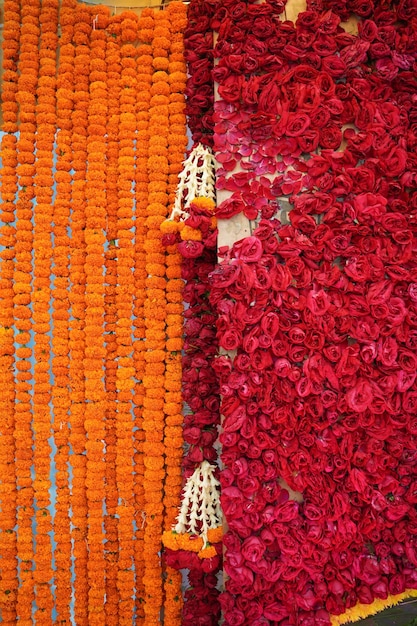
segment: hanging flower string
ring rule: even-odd
[[[87,466],[86,480],[88,511],[88,528],[87,537],[89,554],[87,563],[89,588],[88,595],[88,618],[90,626],[102,624],[104,612],[105,586],[104,576],[105,568],[103,549],[102,508],[105,497],[104,479],[105,475],[104,448],[105,431],[103,418],[106,406],[105,392],[103,382],[105,350],[103,338],[104,332],[104,287],[103,262],[106,221],[105,163],[106,147],[107,89],[107,76],[105,59],[106,35],[102,27],[107,25],[107,15],[96,14],[95,27],[91,30],[90,87],[90,98],[88,110],[87,160],[85,241],[86,245],[85,269],[86,281],[85,304],[85,355],[84,359],[86,404],[85,415]]]
[[[178,253],[177,246],[168,247],[165,259],[167,284],[166,289],[167,304],[166,309],[165,391],[164,406],[165,420],[164,439],[166,466],[166,476],[164,486],[164,506],[165,510],[164,529],[170,528],[176,516],[180,500],[182,481],[181,470],[183,451],[182,423],[181,364],[183,310],[181,272],[181,257]],[[167,58],[160,57],[161,67],[165,67],[169,76],[170,92],[167,97],[170,131],[167,140],[167,153],[169,170],[167,191],[169,207],[172,206],[178,183],[178,178],[187,144],[187,139],[184,96],[186,81],[186,67],[184,59],[184,49],[183,34],[187,21],[187,7],[180,2],[168,7],[167,16],[171,24],[171,40]],[[180,623],[182,607],[182,574],[167,565],[165,573],[164,591],[165,595],[165,619],[172,624]]]
[[[207,147],[213,147],[213,134],[214,122],[213,117],[214,95],[214,82],[213,78],[214,60],[214,40],[211,19],[214,14],[216,5],[206,0],[194,0],[189,4],[188,15],[188,22],[184,37],[185,45],[185,56],[188,68],[188,77],[186,93],[187,99],[186,113],[194,144],[200,143]]]
[[[54,240],[53,259],[54,286],[52,291],[53,307],[52,319],[55,331],[52,335],[52,372],[55,382],[52,390],[54,422],[54,439],[56,448],[55,461],[57,476],[57,486],[56,509],[54,521],[54,539],[59,548],[55,555],[56,575],[56,607],[58,618],[64,622],[70,622],[71,586],[71,550],[69,473],[68,469],[69,457],[69,427],[68,416],[70,408],[69,379],[69,249],[70,240],[68,234],[71,199],[72,177],[70,172],[72,160],[72,116],[74,91],[74,61],[75,51],[72,41],[74,29],[74,0],[63,0],[59,15],[61,32],[60,47],[61,63],[58,70],[56,99],[57,127],[61,130],[57,133],[56,144],[56,197],[54,202],[53,233]]]
[[[134,368],[131,326],[134,287],[133,278],[134,255],[133,238],[133,195],[131,191],[134,177],[136,117],[136,49],[131,42],[136,40],[138,27],[136,14],[126,12],[122,18],[120,34],[121,40],[120,65],[121,63],[118,174],[117,249],[117,264],[116,311],[117,315],[116,332],[118,365],[117,372],[116,471],[116,478],[119,501],[117,509],[118,518],[118,561],[119,621],[130,622],[133,616],[134,598],[133,542],[134,499],[133,465],[132,406]]]
[[[145,226],[149,187],[148,161],[149,141],[149,113],[150,89],[152,84],[153,62],[151,45],[154,22],[152,12],[142,13],[138,23],[138,36],[141,43],[137,48],[136,83],[136,111],[137,137],[135,153],[135,205],[136,209],[135,222],[135,255],[134,282],[135,288],[133,313],[134,317],[133,325],[134,347],[133,357],[135,373],[134,415],[135,419],[134,448],[134,485],[136,518],[135,542],[134,546],[136,601],[136,619],[144,619],[144,600],[145,596],[144,581],[145,563],[143,558],[144,546],[145,510],[144,487],[144,475],[145,471],[143,443],[146,435],[143,426],[145,389],[143,382],[145,371],[145,332],[146,328],[144,307],[146,299],[146,282],[147,274],[145,269],[146,255],[144,246],[146,230]]]
[[[74,91],[74,104],[71,117],[72,125],[71,145],[73,176],[71,195],[72,207],[70,218],[71,237],[70,242],[70,264],[69,268],[71,315],[69,323],[69,332],[70,418],[70,431],[72,486],[70,498],[74,563],[74,618],[77,624],[88,626],[87,527],[86,458],[85,453],[86,439],[84,419],[85,385],[84,362],[86,345],[85,340],[85,284],[86,280],[85,265],[85,244],[87,143],[90,55],[89,37],[92,26],[91,12],[85,5],[76,4],[74,9],[74,31],[73,38],[75,50],[74,67],[75,86]]]
[[[143,381],[145,389],[144,408],[143,412],[145,436],[144,448],[145,460],[145,543],[144,547],[145,567],[144,583],[146,596],[145,609],[145,623],[158,621],[163,594],[162,590],[160,552],[163,521],[163,499],[164,455],[163,432],[164,428],[165,342],[166,298],[165,263],[159,227],[167,213],[168,196],[167,191],[168,174],[167,139],[169,128],[168,107],[165,101],[169,94],[168,74],[162,70],[155,70],[152,76],[151,97],[149,112],[149,151],[148,161],[149,199],[146,222],[147,230],[145,243],[146,259],[145,267],[148,275],[146,280],[147,296],[144,307],[146,326],[145,336],[148,349],[145,355],[145,373]],[[155,20],[151,43],[154,58],[167,57],[170,44],[170,25],[163,12],[154,15]]]
[[[185,221],[178,220],[178,214],[172,219],[165,220],[161,225],[163,241],[168,250],[176,248],[181,258],[181,275],[185,283],[182,292],[182,299],[189,305],[184,314],[185,318],[182,366],[182,397],[189,409],[185,411],[183,436],[188,448],[183,460],[183,472],[187,481],[193,475],[198,482],[201,473],[200,464],[211,473],[213,469],[211,465],[217,459],[217,452],[214,447],[218,434],[217,430],[220,423],[219,392],[212,364],[217,351],[215,321],[208,299],[208,275],[216,267],[217,224],[213,215],[215,204],[211,198],[193,198],[186,212],[181,205],[181,216]],[[219,592],[217,588],[216,572],[221,568],[221,544],[222,528],[216,527],[208,532],[209,541],[214,543],[205,549],[205,542],[202,538],[186,534],[180,535],[169,530],[164,534],[164,544],[166,548],[166,562],[175,569],[188,569],[189,587],[186,592],[182,620],[183,624],[192,624],[198,614],[205,615],[212,626],[216,625],[220,617]],[[209,505],[216,511],[217,492],[213,491],[211,496],[213,500]]]
[[[119,594],[117,586],[118,560],[118,519],[117,515],[118,497],[115,462],[116,458],[117,388],[116,380],[117,362],[117,347],[116,330],[117,242],[118,180],[119,138],[120,94],[121,87],[120,82],[121,67],[120,60],[120,43],[121,21],[112,18],[107,28],[106,57],[107,84],[108,88],[107,155],[106,189],[107,195],[107,218],[105,264],[105,339],[106,349],[105,372],[105,384],[107,404],[105,417],[106,465],[105,471],[106,513],[104,522],[106,541],[105,545],[106,557],[106,573],[105,577],[106,595],[105,611],[106,615],[106,623],[116,626],[119,622]]]
[[[39,64],[39,25],[40,5],[38,0],[30,0],[21,7],[21,26],[18,89],[16,96],[19,107],[19,128],[17,173],[19,189],[16,205],[16,260],[14,276],[15,293],[15,327],[17,331],[16,342],[16,413],[14,438],[16,443],[17,503],[18,530],[17,535],[17,554],[19,561],[19,584],[17,592],[16,613],[21,621],[32,622],[32,604],[34,600],[34,545],[33,540],[34,490],[32,473],[33,465],[33,429],[32,418],[33,414],[32,393],[34,382],[32,374],[33,348],[29,347],[33,338],[31,302],[33,295],[32,281],[33,219],[34,177],[36,171],[34,161],[36,130],[36,90],[38,82]]]
[[[17,147],[16,142],[18,105],[16,99],[16,90],[18,79],[17,71],[19,50],[20,24],[20,4],[11,0],[5,0],[4,8],[2,94],[3,136],[1,146],[2,161],[0,193],[0,244],[1,248],[0,283],[0,297],[2,304],[0,308],[0,414],[8,417],[2,420],[0,442],[0,474],[2,478],[0,489],[0,552],[2,556],[0,568],[0,607],[3,623],[10,626],[16,622],[16,605],[18,585],[16,530],[17,493],[16,488],[17,469],[15,465],[15,404],[17,399],[14,372],[15,353],[14,312],[14,301],[15,294],[13,281],[16,253],[15,204],[17,189],[16,165],[17,161]],[[27,351],[23,347],[23,355]]]
[[[37,98],[36,110],[37,128],[35,172],[34,237],[33,285],[34,359],[33,427],[35,435],[34,444],[34,493],[36,501],[36,549],[35,554],[36,566],[34,575],[36,604],[35,620],[42,624],[51,623],[54,602],[50,585],[52,577],[52,549],[51,540],[52,522],[50,508],[50,497],[51,447],[49,443],[51,435],[51,416],[49,404],[52,389],[50,380],[49,363],[51,356],[51,345],[50,334],[52,323],[50,314],[51,286],[52,233],[53,211],[52,201],[53,189],[53,158],[56,124],[56,51],[58,39],[58,0],[42,3],[40,13],[39,78],[36,92]],[[55,330],[55,337],[59,339],[59,331]],[[55,54],[50,55],[50,50],[54,50]]]

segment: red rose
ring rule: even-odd
[[[404,172],[406,166],[407,158],[407,152],[403,149],[397,146],[393,146],[389,152],[385,153],[380,159],[378,163],[381,170],[385,176],[392,178],[399,176]]]
[[[181,255],[185,258],[197,258],[201,256],[203,252],[204,246],[201,242],[195,241],[183,241],[178,244],[178,250]]]
[[[266,547],[264,543],[260,538],[255,536],[252,536],[244,540],[241,550],[243,556],[246,560],[250,562],[255,563],[261,559],[265,553]]]
[[[323,315],[327,312],[331,305],[328,295],[324,290],[319,290],[317,291],[309,291],[306,301],[307,307],[309,308],[313,315]]]
[[[322,148],[325,148],[337,150],[340,146],[342,141],[342,132],[339,127],[335,124],[330,123],[326,126],[320,130],[320,144]]]
[[[297,137],[303,135],[308,128],[311,122],[307,114],[299,113],[290,113],[287,118],[287,122],[285,131],[288,136],[293,137]]]

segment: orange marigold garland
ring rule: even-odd
[[[121,44],[120,107],[119,138],[118,180],[117,240],[118,244],[116,303],[117,318],[116,331],[118,365],[117,374],[117,415],[116,476],[119,499],[118,514],[118,534],[119,542],[118,563],[119,619],[121,624],[131,624],[134,604],[133,537],[134,506],[133,463],[133,436],[132,405],[134,382],[133,377],[134,373],[132,335],[133,293],[134,289],[133,278],[134,251],[133,242],[133,199],[132,189],[135,159],[136,105],[136,50],[132,43],[137,37],[137,17],[135,13],[124,12],[121,24]]]
[[[145,470],[143,445],[145,437],[145,431],[143,427],[143,412],[145,389],[143,382],[145,371],[145,332],[146,328],[144,308],[146,297],[146,253],[144,248],[146,211],[148,203],[149,183],[148,169],[150,88],[152,84],[153,60],[150,43],[153,37],[154,21],[153,10],[145,9],[141,14],[138,25],[138,37],[141,44],[137,47],[136,117],[137,133],[135,157],[135,256],[134,279],[135,292],[134,296],[133,323],[134,346],[133,358],[135,370],[134,416],[135,420],[134,445],[134,481],[136,520],[134,555],[135,562],[136,618],[140,620],[144,618],[144,603],[145,599],[144,580],[145,565],[144,556],[144,531],[145,523],[144,476]]]
[[[53,219],[52,197],[53,193],[53,157],[56,123],[55,107],[56,103],[56,59],[58,19],[58,0],[42,1],[40,15],[39,78],[36,93],[37,97],[36,114],[37,127],[35,173],[34,235],[33,244],[34,251],[33,282],[34,360],[33,428],[35,433],[34,448],[35,495],[36,507],[36,542],[35,557],[36,565],[34,573],[36,610],[34,618],[38,624],[50,624],[52,618],[53,598],[50,583],[52,576],[52,551],[51,538],[52,522],[50,510],[50,483],[51,449],[49,442],[51,435],[51,417],[50,408],[51,388],[49,362],[51,355],[50,335],[51,321],[49,309],[51,296],[51,263],[52,253],[51,226]]]
[[[163,510],[164,447],[163,440],[164,423],[165,347],[166,289],[164,256],[159,225],[166,215],[168,201],[167,186],[169,171],[167,155],[167,139],[169,132],[168,103],[169,90],[168,75],[164,70],[157,70],[152,74],[151,99],[149,113],[149,150],[148,165],[149,189],[146,225],[147,229],[145,245],[147,280],[146,278],[147,296],[144,307],[146,328],[145,374],[143,380],[145,389],[144,408],[143,415],[145,467],[144,483],[145,491],[145,513],[146,517],[144,550],[145,568],[144,582],[146,595],[144,608],[145,614],[145,625],[158,623],[163,602],[162,583],[162,571],[160,557]],[[164,12],[155,14],[155,25],[152,45],[154,57],[167,57],[170,44],[170,30]]]
[[[70,431],[72,486],[70,500],[72,515],[72,534],[74,563],[74,620],[78,626],[88,626],[87,528],[86,459],[85,453],[86,439],[84,420],[85,382],[84,366],[85,348],[85,289],[86,275],[85,268],[86,182],[87,156],[87,136],[89,93],[89,77],[90,55],[89,37],[92,27],[92,18],[90,10],[85,5],[77,4],[75,9],[73,42],[75,47],[74,70],[75,81],[73,110],[71,118],[72,124],[71,146],[73,171],[72,192],[70,258],[69,274],[71,287],[70,292],[71,316],[69,324],[69,341],[70,361],[69,365],[71,410],[70,415],[71,431]]]
[[[106,514],[104,524],[105,529],[106,587],[106,602],[105,606],[106,624],[117,626],[119,618],[119,593],[117,587],[118,557],[118,520],[117,516],[118,496],[116,474],[116,433],[117,413],[116,408],[117,392],[116,385],[117,357],[116,324],[117,320],[116,301],[117,269],[117,221],[118,199],[118,182],[120,87],[120,35],[121,23],[120,16],[113,16],[110,21],[107,31],[106,54],[108,96],[107,155],[106,187],[107,191],[107,248],[105,254],[105,340],[106,347],[105,382],[107,404],[105,416],[106,442]]]
[[[13,223],[15,219],[14,206],[17,189],[16,167],[17,163],[16,140],[18,106],[16,100],[17,81],[18,81],[17,69],[20,29],[20,4],[12,0],[5,0],[4,9],[2,108],[4,133],[1,146],[2,160],[0,194],[1,192],[0,235],[0,296],[2,304],[0,308],[0,412],[2,416],[0,431],[0,474],[2,479],[0,486],[0,552],[2,556],[0,566],[0,611],[4,625],[16,624],[16,601],[18,585],[17,569],[16,522],[16,504],[17,500],[14,433],[15,427],[15,407],[16,395],[14,375],[15,345],[13,325],[14,293],[13,277],[15,261],[16,230]]]
[[[164,411],[166,416],[164,439],[166,459],[166,470],[164,504],[165,510],[164,529],[170,528],[175,520],[180,500],[182,479],[181,472],[181,463],[183,452],[182,421],[182,401],[181,386],[182,372],[181,363],[183,311],[181,288],[181,259],[176,245],[167,248],[166,267],[167,288],[166,347],[166,374]],[[186,16],[187,8],[183,3],[175,2],[169,5],[166,13],[171,25],[171,34],[166,69],[169,76],[170,92],[168,97],[169,131],[167,150],[169,169],[167,192],[170,205],[175,201],[175,194],[187,144],[184,94],[186,79],[186,67],[183,55],[183,33],[187,23]],[[165,592],[165,622],[170,625],[179,624],[181,620],[182,600],[181,588],[182,575],[167,565],[164,588]]]
[[[32,420],[33,412],[31,391],[33,382],[31,370],[33,351],[30,347],[32,326],[30,302],[32,297],[32,264],[33,234],[32,229],[35,167],[36,95],[39,67],[38,51],[40,30],[39,26],[40,0],[29,0],[21,5],[21,27],[18,88],[17,97],[20,113],[17,172],[19,184],[19,191],[16,206],[16,260],[14,276],[15,301],[16,353],[16,414],[15,427],[17,492],[17,517],[18,521],[17,550],[19,562],[19,582],[16,611],[21,624],[29,626],[32,622],[32,607],[34,599],[34,553],[33,538],[34,492],[32,475],[33,455],[33,441]]]
[[[88,530],[87,534],[88,548],[88,626],[101,626],[104,618],[105,584],[105,565],[103,547],[103,503],[105,499],[104,479],[105,475],[104,452],[104,440],[105,436],[104,419],[106,404],[104,384],[104,361],[106,354],[103,338],[104,332],[104,288],[103,263],[106,221],[105,163],[106,155],[107,88],[107,71],[105,59],[106,43],[106,32],[101,28],[107,26],[107,17],[103,14],[98,14],[94,19],[95,28],[91,31],[90,40],[91,57],[90,62],[90,98],[88,110],[87,160],[88,164],[86,184],[86,222],[85,233],[86,251],[85,266],[86,282],[85,305],[85,351],[84,366],[86,399],[84,421],[87,438],[86,446],[87,460],[86,486],[88,509]]]
[[[56,478],[56,499],[54,523],[54,537],[56,545],[55,556],[56,611],[58,620],[62,623],[70,623],[71,587],[71,552],[69,462],[69,423],[68,418],[70,409],[69,360],[69,322],[70,318],[69,283],[69,259],[70,253],[69,222],[71,201],[72,165],[72,116],[74,93],[74,65],[75,49],[72,41],[74,30],[75,0],[63,0],[59,14],[61,34],[60,41],[60,60],[57,77],[56,109],[57,113],[56,162],[56,197],[54,202],[53,231],[54,240],[53,259],[54,287],[52,291],[53,321],[52,348],[53,352],[52,369],[54,384],[52,388],[54,440],[56,448],[55,458]]]

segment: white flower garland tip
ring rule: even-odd
[[[181,219],[186,219],[189,215],[184,209],[188,208],[193,200],[198,197],[204,197],[209,198],[215,201],[216,197],[215,186],[215,161],[214,156],[210,148],[206,147],[201,144],[197,144],[192,150],[187,158],[184,162],[182,171],[179,175],[179,179],[174,206],[170,216],[171,221],[178,215]]]
[[[200,465],[188,479],[183,491],[183,498],[180,511],[177,518],[177,523],[173,529],[177,534],[187,533],[199,535],[204,539],[204,546],[208,541],[207,536],[208,530],[217,527],[222,524],[222,513],[220,505],[220,493],[219,489],[220,483],[214,476],[214,472],[216,468],[206,461],[203,461]]]

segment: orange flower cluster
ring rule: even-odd
[[[200,536],[196,536],[189,533],[183,533],[179,534],[174,531],[165,531],[163,535],[163,542],[166,548],[173,550],[183,550],[197,553],[200,558],[211,558],[216,555],[216,550],[212,544],[220,543],[222,541],[223,533],[223,529],[221,526],[209,529],[207,535],[208,543],[204,545],[204,539]]]
[[[39,70],[39,59],[38,55],[40,32],[39,22],[40,10],[40,0],[29,0],[21,7],[20,22],[21,26],[18,70],[19,74],[16,97],[19,108],[19,138],[17,144],[17,172],[19,189],[16,205],[16,231],[14,281],[14,324],[17,331],[16,342],[16,393],[15,416],[15,463],[17,479],[17,500],[16,504],[18,525],[17,540],[17,556],[19,560],[19,585],[17,591],[16,613],[22,623],[27,624],[32,623],[32,604],[35,598],[34,591],[34,552],[33,540],[34,488],[32,475],[33,453],[33,434],[32,425],[33,410],[32,397],[33,383],[32,370],[33,350],[30,346],[32,339],[32,315],[31,304],[33,296],[32,284],[33,210],[35,166],[36,114],[36,94]]]
[[[106,448],[105,484],[106,498],[106,515],[104,520],[106,569],[105,578],[106,602],[105,606],[106,624],[117,625],[119,620],[119,595],[117,587],[118,563],[118,520],[117,516],[118,496],[115,464],[117,444],[116,428],[117,424],[117,388],[116,384],[117,362],[117,350],[116,327],[117,320],[116,299],[117,273],[117,231],[118,185],[119,134],[120,98],[120,75],[121,71],[120,56],[120,20],[109,21],[108,29],[109,35],[106,42],[106,55],[108,98],[107,137],[107,163],[106,180],[107,202],[107,223],[105,259],[105,313],[104,322],[106,353],[105,366],[105,386],[107,403],[105,416]]]
[[[165,256],[159,226],[167,213],[168,199],[167,187],[168,179],[167,139],[169,132],[169,119],[166,101],[169,95],[168,73],[155,68],[155,60],[160,57],[167,58],[170,44],[170,26],[165,13],[158,13],[153,16],[152,11],[142,13],[142,33],[146,35],[143,21],[148,20],[151,33],[149,40],[151,44],[153,70],[149,92],[149,121],[148,125],[149,139],[147,164],[148,184],[148,204],[146,210],[145,268],[147,276],[145,280],[146,296],[144,304],[145,326],[145,368],[143,383],[145,391],[143,415],[143,428],[145,432],[145,440],[143,445],[145,470],[144,474],[145,522],[144,548],[145,564],[144,580],[145,594],[145,623],[158,624],[163,598],[162,567],[160,557],[164,510],[163,503],[163,480],[165,475],[164,448],[164,422],[166,317],[166,297]]]
[[[69,423],[68,416],[70,409],[69,376],[69,322],[70,318],[69,279],[70,240],[69,236],[72,181],[71,169],[72,165],[72,115],[74,86],[74,68],[75,48],[73,43],[74,25],[74,0],[62,0],[59,17],[61,30],[60,49],[60,63],[57,74],[56,105],[57,117],[56,122],[58,130],[56,138],[56,171],[55,175],[56,195],[54,202],[53,227],[54,246],[52,252],[52,258],[55,276],[52,293],[52,317],[54,331],[52,335],[52,373],[54,381],[52,392],[54,440],[56,448],[55,460],[56,478],[56,497],[54,527],[54,538],[57,548],[55,555],[56,608],[58,620],[64,623],[70,623],[71,587],[71,552],[69,462]]]
[[[137,624],[152,626],[159,623],[162,610],[166,626],[181,624],[181,580],[178,572],[161,566],[162,532],[173,524],[180,499],[182,443],[181,387],[182,305],[181,258],[176,249],[162,247],[160,224],[169,216],[187,143],[184,110],[185,70],[182,36],[186,26],[186,5],[174,1],[163,11],[144,10],[140,18],[131,12],[113,16],[103,7],[82,5],[75,0],[5,0],[2,165],[0,229],[1,254],[0,277],[1,308],[0,313],[0,532],[0,608],[4,624],[70,623],[72,616],[78,626]]]
[[[77,4],[73,10],[73,34],[74,54],[73,67],[74,79],[71,120],[71,153],[73,174],[72,178],[70,228],[71,228],[69,278],[70,283],[69,298],[71,313],[69,324],[70,429],[69,440],[71,448],[70,462],[72,477],[72,487],[70,495],[72,518],[71,538],[73,542],[74,568],[74,618],[77,625],[88,626],[87,527],[86,456],[86,438],[84,421],[85,389],[84,369],[86,300],[85,295],[86,272],[85,267],[86,250],[85,244],[86,205],[87,145],[89,91],[90,35],[92,28],[91,12],[85,5]]]
[[[134,511],[133,450],[132,421],[134,378],[135,371],[133,358],[132,325],[134,285],[133,277],[134,259],[133,231],[134,223],[134,197],[131,191],[134,179],[136,120],[136,49],[132,42],[136,41],[138,28],[136,13],[125,12],[121,24],[121,50],[120,54],[121,72],[119,80],[120,88],[120,98],[118,176],[117,240],[118,244],[117,263],[116,309],[117,315],[116,334],[118,363],[117,376],[117,416],[116,479],[119,498],[118,513],[118,575],[117,584],[119,595],[119,615],[120,623],[130,623],[133,615],[134,577],[133,563]]]
[[[88,529],[87,533],[88,549],[88,626],[100,626],[104,620],[105,586],[105,564],[103,548],[103,503],[105,499],[105,465],[104,456],[105,426],[104,419],[106,404],[104,381],[104,361],[106,354],[104,339],[104,316],[105,312],[103,259],[106,239],[106,188],[105,183],[107,136],[107,96],[106,31],[98,26],[106,25],[107,16],[99,13],[90,36],[90,61],[87,150],[86,204],[84,233],[86,253],[85,260],[85,347],[84,368],[86,401],[84,416],[87,461],[86,484],[88,511]]]
[[[181,463],[183,452],[182,421],[182,396],[181,392],[182,370],[181,364],[183,308],[181,273],[181,257],[175,245],[168,248],[166,275],[167,281],[167,324],[165,401],[164,408],[166,423],[164,434],[166,461],[166,470],[164,504],[165,510],[164,528],[169,530],[175,521],[181,494]],[[183,33],[186,26],[186,14],[183,5],[177,4],[169,6],[169,17],[171,25],[171,42],[167,57],[170,92],[167,100],[170,126],[168,140],[168,162],[169,172],[167,189],[170,204],[174,204],[178,178],[182,168],[183,156],[187,145],[185,107],[183,96],[187,79],[184,52]],[[165,612],[168,623],[175,624],[180,621],[182,606],[180,590],[181,586],[181,573],[167,566],[165,586]]]
[[[143,426],[143,410],[145,389],[142,383],[145,372],[145,315],[144,308],[146,297],[146,253],[144,247],[146,232],[145,225],[148,201],[148,187],[149,113],[150,89],[152,84],[153,64],[152,50],[150,45],[154,25],[153,12],[145,10],[140,17],[138,25],[138,37],[141,44],[137,47],[136,96],[136,122],[137,128],[135,158],[135,198],[136,212],[135,227],[134,308],[134,335],[133,354],[135,373],[134,414],[135,419],[134,450],[134,482],[136,521],[135,542],[135,559],[136,615],[141,621],[144,617],[145,590],[144,585],[145,564],[143,559],[145,526],[144,521],[145,502],[144,477],[145,470],[143,448],[145,433]]]
[[[13,0],[5,0],[4,7],[5,23],[3,33],[3,70],[2,101],[5,133],[1,145],[2,161],[0,195],[0,298],[1,302],[0,313],[0,415],[6,417],[2,419],[0,443],[0,474],[2,478],[0,486],[0,552],[1,556],[0,609],[3,623],[9,625],[16,624],[16,604],[18,584],[17,569],[17,551],[15,527],[17,519],[16,511],[17,497],[16,489],[15,442],[14,438],[15,424],[15,407],[16,393],[14,376],[15,342],[13,327],[14,307],[14,285],[13,278],[15,259],[16,232],[13,223],[15,218],[14,205],[17,189],[17,177],[16,173],[17,157],[16,139],[18,106],[16,98],[17,83],[18,79],[17,66],[20,32],[20,3]]]
[[[33,292],[32,297],[33,309],[34,351],[33,424],[34,434],[34,492],[36,503],[36,546],[35,557],[36,567],[34,573],[36,606],[35,619],[38,624],[50,624],[54,605],[50,583],[52,576],[52,551],[51,538],[52,522],[50,510],[50,494],[51,448],[49,441],[51,434],[51,416],[50,411],[51,385],[49,367],[51,352],[50,332],[51,328],[50,303],[51,299],[51,270],[52,248],[51,233],[53,218],[53,153],[57,122],[56,115],[56,52],[58,41],[58,20],[59,0],[49,0],[41,3],[40,17],[39,68],[37,88],[36,120],[37,128],[36,139],[35,182],[35,198],[33,218],[34,226],[33,247],[34,251],[33,272]]]

